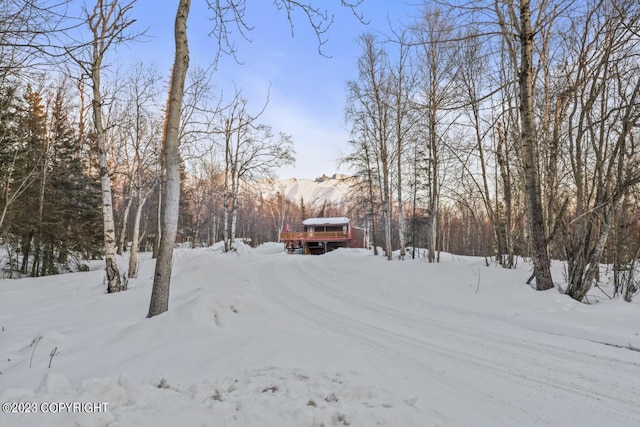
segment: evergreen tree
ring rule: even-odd
[[[306,207],[305,205],[303,196],[301,196],[300,201],[300,208],[302,221],[305,221],[303,220],[307,219]]]
[[[34,186],[26,193],[27,197],[25,201],[31,213],[25,219],[29,222],[25,225],[28,232],[22,245],[27,249],[23,253],[23,272],[26,272],[29,255],[29,246],[31,242],[31,236],[33,236],[33,244],[34,256],[31,268],[31,276],[38,276],[43,255],[44,239],[44,232],[50,233],[43,222],[44,216],[44,203],[47,180],[50,174],[50,145],[47,136],[47,115],[41,94],[28,87],[26,97],[26,110],[23,120],[22,128],[25,133],[25,140],[29,147],[33,165],[37,168],[38,176]]]
[[[20,236],[27,235],[30,240],[31,236],[26,230],[31,229],[32,211],[25,205],[24,200],[29,198],[27,192],[31,190],[33,182],[36,176],[37,169],[30,154],[30,147],[26,144],[23,119],[25,112],[25,98],[18,95],[19,86],[4,81],[5,85],[0,88],[0,233],[11,254],[8,264],[10,271],[26,269],[26,266],[21,266],[17,255],[24,250],[24,243],[20,244]]]
[[[53,173],[48,190],[50,206],[48,208],[50,230],[56,230],[51,242],[57,248],[57,262],[66,264],[68,255],[73,252],[79,253],[85,258],[93,258],[102,253],[100,197],[100,184],[96,177],[92,177],[85,171],[79,148],[80,141],[73,131],[71,122],[67,114],[68,109],[65,104],[64,90],[59,87],[54,100],[51,115],[51,136],[53,148],[52,165]]]
[[[323,204],[319,212],[318,217],[319,218],[324,218],[326,215],[327,202],[328,201],[324,200]]]
[[[23,110],[22,101],[17,95],[17,88],[13,85],[8,84],[0,88],[0,232],[6,234],[11,227],[12,207],[19,197],[29,186],[33,179],[28,173],[29,160],[26,155],[28,151],[20,135],[20,116]]]

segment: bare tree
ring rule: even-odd
[[[160,120],[154,113],[159,92],[157,85],[160,77],[154,69],[138,64],[132,70],[130,76],[127,109],[130,119],[127,124],[127,137],[128,149],[131,153],[131,161],[129,173],[130,187],[136,199],[136,211],[133,225],[131,247],[129,258],[128,278],[133,278],[137,276],[137,256],[140,232],[140,223],[143,207],[159,181],[156,166],[158,162],[160,143]]]
[[[0,4],[0,81],[4,81],[9,76],[27,69],[32,73],[35,68],[50,68],[51,61],[56,58],[55,51],[52,47],[53,41],[59,33],[69,29],[64,24],[66,10],[69,0],[59,0],[51,3],[45,0],[3,0]]]
[[[422,72],[417,103],[422,111],[424,134],[425,151],[428,155],[429,177],[429,214],[427,227],[429,232],[428,257],[429,262],[439,261],[439,257],[436,256],[439,220],[439,214],[442,182],[441,171],[444,159],[442,157],[448,130],[444,119],[453,101],[452,96],[456,88],[454,84],[454,75],[455,71],[454,54],[456,46],[452,43],[453,33],[453,26],[443,11],[438,9],[424,9],[421,15],[422,19],[415,25],[415,30],[418,41],[418,63]],[[448,117],[447,122],[454,121]]]
[[[355,175],[356,179],[352,179],[349,184],[350,189],[348,197],[356,203],[361,199],[366,209],[360,219],[367,224],[367,229],[370,235],[370,242],[373,247],[374,255],[378,256],[378,243],[376,230],[377,219],[379,215],[381,195],[376,176],[378,176],[377,164],[372,154],[369,128],[365,114],[358,110],[349,106],[346,111],[347,119],[352,121],[351,137],[348,142],[351,151],[341,159],[341,163],[349,166]]]
[[[247,100],[241,97],[241,93],[237,91],[231,104],[222,115],[219,132],[223,137],[225,157],[224,161],[225,169],[225,216],[224,223],[225,247],[227,251],[232,249],[236,233],[238,204],[238,198],[241,185],[262,178],[272,178],[274,169],[294,162],[294,150],[290,136],[282,134],[277,139],[272,135],[271,128],[257,122],[267,105],[258,114],[252,115],[247,111]]]
[[[180,170],[179,131],[182,103],[184,95],[186,74],[189,66],[189,52],[186,26],[191,4],[191,0],[179,0],[174,29],[176,47],[169,98],[165,136],[163,144],[166,178],[162,216],[162,235],[154,279],[154,283],[148,317],[160,314],[168,309],[172,254],[177,228],[180,191]],[[250,30],[245,20],[244,12],[246,7],[246,0],[235,1],[228,0],[224,1],[207,1],[213,15],[213,27],[212,34],[216,37],[218,44],[218,53],[230,53],[235,55],[235,46],[229,42],[230,26],[234,26],[243,34]],[[332,16],[325,11],[305,2],[286,0],[276,0],[273,4],[287,11],[287,15],[291,20],[291,10],[300,9],[309,19],[310,24],[318,36],[321,46],[324,35],[332,21]],[[345,0],[341,0],[341,4],[353,10],[362,0],[352,3]]]
[[[351,160],[364,160],[368,182],[380,191],[369,191],[370,196],[378,195],[380,199],[381,213],[384,226],[384,245],[386,258],[392,260],[392,173],[397,164],[394,159],[399,155],[393,136],[395,127],[393,111],[394,102],[393,80],[391,75],[389,59],[387,53],[373,34],[362,34],[359,40],[363,52],[358,59],[358,80],[347,82],[348,96],[347,118],[353,126],[352,137],[357,137],[353,146],[357,152],[350,156]]]
[[[416,81],[415,67],[412,67],[410,51],[411,47],[408,34],[405,30],[395,34],[395,42],[398,46],[396,61],[392,65],[391,77],[392,81],[393,113],[395,122],[396,158],[397,165],[396,170],[397,209],[400,258],[404,259],[405,255],[406,235],[406,229],[404,207],[405,201],[403,197],[403,174],[409,169],[402,166],[407,157],[404,153],[408,150],[409,141],[419,121],[419,114],[414,107],[411,101],[411,97],[414,92]]]
[[[105,65],[105,58],[110,49],[121,43],[125,43],[134,39],[136,35],[129,32],[131,26],[135,21],[130,16],[134,1],[122,4],[117,0],[97,0],[92,9],[85,8],[86,23],[90,31],[92,38],[89,42],[73,45],[66,47],[67,54],[80,66],[84,76],[89,78],[92,91],[92,100],[91,105],[93,116],[96,143],[98,151],[99,172],[102,189],[102,199],[107,289],[109,293],[118,292],[126,289],[126,282],[122,281],[116,258],[116,249],[115,226],[112,202],[111,179],[108,166],[108,155],[106,131],[103,119],[103,97],[101,85],[102,72]]]
[[[548,243],[542,198],[542,188],[540,179],[539,148],[535,115],[535,100],[534,93],[536,70],[534,60],[534,44],[537,36],[557,12],[549,4],[541,4],[536,15],[537,20],[533,23],[531,2],[527,0],[517,2],[493,3],[493,11],[496,22],[500,29],[502,46],[509,61],[509,68],[513,73],[510,77],[507,73],[507,85],[512,81],[517,81],[520,125],[520,153],[522,162],[525,193],[529,227],[529,237],[533,266],[533,276],[536,280],[536,289],[544,290],[554,287],[550,269],[550,262],[547,248]]]
[[[580,19],[575,21],[575,29],[568,34],[567,54],[571,61],[565,69],[564,79],[571,97],[567,120],[568,151],[575,194],[575,214],[565,227],[565,244],[568,261],[567,294],[578,301],[583,299],[597,278],[599,266],[606,242],[614,223],[615,214],[632,188],[640,182],[640,164],[638,160],[637,132],[640,122],[640,78],[637,72],[637,49],[640,44],[640,8],[636,2],[623,0],[617,1],[588,3]]]
[[[189,52],[186,28],[191,4],[191,0],[179,0],[174,27],[175,47],[175,54],[170,89],[163,144],[165,177],[162,205],[162,233],[154,277],[154,281],[148,317],[160,314],[168,310],[170,280],[171,276],[173,253],[177,231],[180,193],[180,163],[179,140],[180,124],[186,76],[189,64]]]

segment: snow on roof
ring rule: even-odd
[[[303,225],[307,226],[330,225],[340,225],[347,224],[351,221],[345,217],[329,217],[327,218],[309,218],[303,221]]]

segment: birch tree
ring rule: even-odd
[[[637,72],[639,64],[638,51],[640,44],[640,7],[637,2],[622,0],[589,3],[568,38],[567,53],[571,61],[564,76],[570,96],[567,126],[568,151],[575,194],[575,213],[566,225],[564,241],[568,260],[567,294],[577,300],[582,300],[596,281],[606,242],[614,224],[614,218],[625,197],[640,181],[640,165],[638,161],[637,130],[640,124],[640,77]]]
[[[535,3],[535,10],[530,1],[522,0],[515,2],[481,2],[468,5],[479,16],[490,16],[489,21],[499,29],[499,38],[493,54],[505,59],[497,75],[502,75],[503,91],[508,92],[513,85],[517,90],[518,123],[519,129],[517,149],[522,168],[523,184],[528,220],[528,238],[533,267],[533,274],[530,280],[536,279],[535,285],[538,290],[553,288],[548,250],[548,238],[542,199],[541,169],[539,160],[541,155],[539,130],[536,125],[536,86],[537,66],[534,52],[542,32],[547,30],[559,12],[558,5],[551,2]],[[495,34],[490,24],[482,28],[487,34]],[[508,115],[512,115],[513,105],[508,105]]]
[[[452,96],[455,89],[453,76],[455,72],[454,56],[455,46],[451,40],[453,35],[452,24],[447,18],[444,12],[440,10],[425,9],[422,13],[422,19],[416,25],[415,29],[418,46],[418,63],[421,70],[420,78],[421,82],[418,89],[417,102],[421,111],[425,150],[428,157],[429,204],[428,208],[429,214],[427,223],[428,233],[428,262],[440,261],[436,254],[439,222],[440,195],[443,179],[441,175],[444,162],[443,153],[447,136],[447,126],[444,119],[453,102]],[[448,122],[454,121],[449,117]]]
[[[235,239],[237,223],[238,198],[241,185],[262,178],[273,178],[273,169],[295,162],[293,144],[290,136],[281,133],[277,138],[273,135],[270,127],[258,122],[267,103],[259,114],[251,115],[247,109],[247,100],[242,97],[240,93],[236,93],[233,101],[222,118],[220,132],[223,136],[225,159],[225,195],[224,204],[225,208],[224,219],[225,251],[231,250]]]
[[[412,135],[419,121],[419,115],[412,103],[411,97],[414,92],[416,82],[415,75],[415,68],[411,62],[411,48],[407,32],[403,31],[396,34],[396,39],[394,43],[398,45],[397,58],[392,65],[391,76],[393,86],[392,91],[394,123],[394,132],[396,143],[396,181],[398,229],[400,258],[404,259],[405,255],[406,235],[403,189],[404,182],[403,174],[410,169],[403,166],[403,162],[407,159],[406,152]]]
[[[378,176],[377,164],[371,153],[371,145],[366,116],[359,111],[355,105],[348,104],[346,115],[348,120],[352,122],[351,136],[348,142],[350,150],[340,161],[349,167],[357,178],[351,182],[348,197],[356,203],[361,199],[366,207],[361,218],[366,225],[367,230],[371,236],[370,240],[375,256],[378,256],[377,219],[379,215],[381,197],[379,193],[380,188],[375,177]]]
[[[180,123],[186,77],[189,65],[189,51],[187,33],[187,21],[191,4],[191,0],[179,0],[174,26],[175,53],[170,86],[169,98],[164,131],[163,150],[165,177],[162,205],[162,232],[156,267],[148,317],[152,317],[168,310],[169,294],[174,245],[177,232],[180,194],[180,162],[179,143]]]
[[[128,149],[131,153],[130,186],[137,202],[133,225],[131,247],[129,257],[128,278],[137,278],[137,256],[139,243],[141,215],[146,202],[155,188],[160,178],[157,173],[156,166],[158,162],[160,145],[160,125],[159,120],[153,112],[159,93],[158,86],[159,76],[155,70],[139,64],[133,68],[129,82],[128,109],[131,120],[128,127]]]
[[[379,188],[375,195],[379,195],[383,225],[385,254],[388,260],[392,260],[392,173],[396,165],[397,147],[394,139],[393,86],[388,55],[373,34],[362,34],[359,39],[362,54],[358,59],[358,79],[347,83],[348,97],[347,118],[353,126],[352,135],[358,138],[354,160],[362,156],[370,185]],[[370,191],[370,197],[374,196],[374,191]]]
[[[122,280],[116,258],[116,247],[115,224],[112,205],[113,201],[109,168],[106,131],[103,116],[102,72],[104,67],[107,53],[119,44],[131,41],[136,36],[129,31],[135,20],[129,17],[135,1],[123,4],[116,0],[97,0],[92,9],[85,8],[86,23],[92,37],[89,42],[78,45],[66,47],[66,51],[82,70],[84,76],[88,77],[92,93],[91,108],[93,115],[96,145],[98,153],[99,173],[102,190],[102,203],[103,217],[107,292],[111,293],[126,290],[127,284]]]

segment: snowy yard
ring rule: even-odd
[[[0,281],[0,402],[31,403],[35,413],[0,413],[0,426],[326,426],[640,426],[640,351],[640,324],[640,304],[591,298],[599,304],[581,304],[553,290],[539,293],[524,285],[530,267],[521,261],[516,271],[485,265],[484,259],[443,255],[441,264],[428,264],[420,260],[388,261],[363,250],[340,250],[321,256],[284,255],[281,245],[269,244],[255,250],[242,246],[237,253],[222,254],[217,248],[176,250],[169,313],[146,320],[151,290],[154,261],[144,257],[139,277],[125,293],[105,295],[101,270],[40,278]],[[100,412],[58,410],[52,414],[55,402],[107,403]],[[560,266],[555,266],[554,279],[562,282]]]

